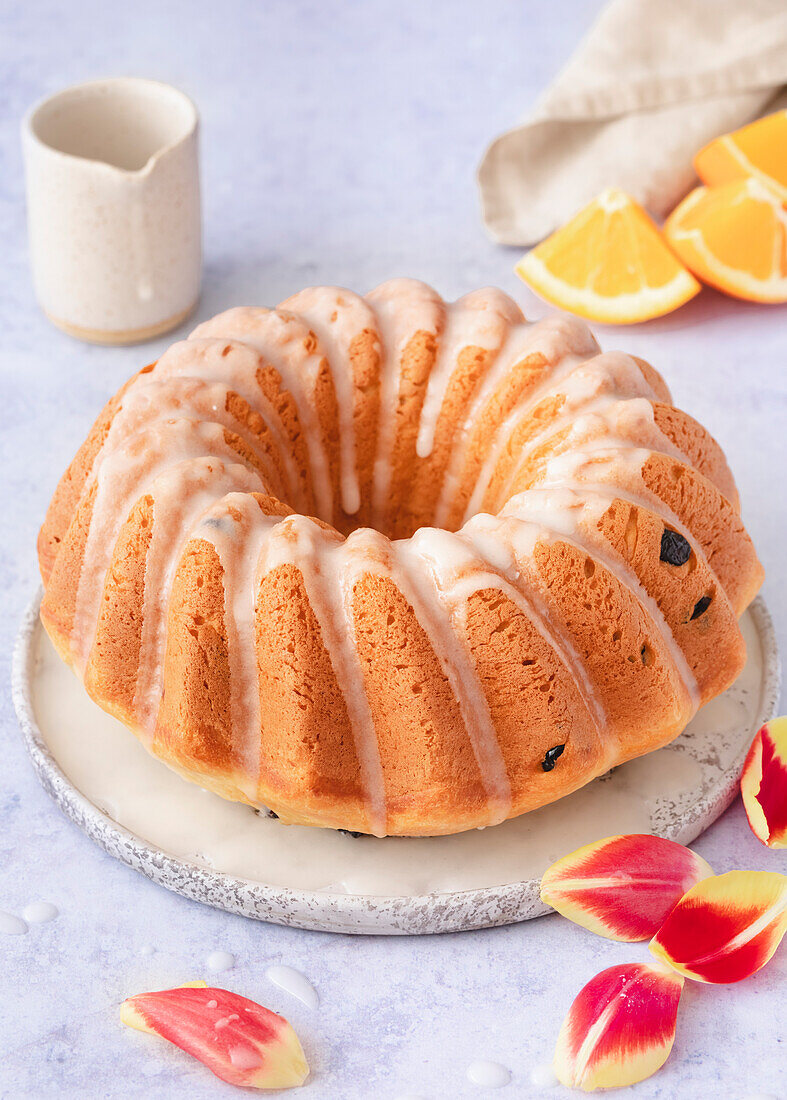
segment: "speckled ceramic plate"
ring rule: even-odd
[[[415,934],[466,930],[522,921],[546,912],[538,897],[541,872],[558,856],[598,837],[619,832],[648,831],[689,844],[734,800],[744,756],[756,729],[775,713],[780,688],[780,663],[770,615],[760,597],[741,620],[750,654],[746,669],[729,691],[703,709],[683,734],[668,747],[620,767],[562,801],[495,828],[447,838],[350,839],[322,830],[308,830],[258,818],[250,808],[229,804],[186,783],[146,754],[130,733],[97,710],[74,677],[49,656],[51,706],[41,707],[42,647],[50,646],[39,623],[40,592],[25,613],[14,656],[13,687],[15,705],[31,759],[41,782],[60,808],[106,851],[159,884],[188,897],[251,918],[305,928],[360,934]],[[186,842],[167,846],[144,814],[131,818],[119,799],[88,797],[95,757],[85,755],[75,768],[74,745],[81,739],[61,729],[66,696],[74,707],[93,708],[84,718],[114,724],[114,752],[158,770],[150,775],[169,793],[185,787],[180,836],[203,836],[193,851]],[[204,818],[221,820],[221,843],[206,856]],[[257,847],[257,837],[263,838],[265,858],[247,866],[237,855]],[[228,857],[227,834],[235,837],[235,860]],[[93,754],[105,743],[103,735],[91,745]],[[123,766],[117,765],[123,790],[127,786]],[[326,882],[314,877],[328,865]]]

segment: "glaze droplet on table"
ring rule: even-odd
[[[10,913],[4,911],[0,911],[0,933],[8,935],[22,935],[28,932],[28,927],[25,921],[18,917]]]
[[[278,987],[296,998],[309,1008],[315,1010],[319,1007],[319,995],[310,981],[301,973],[293,967],[286,965],[275,965],[268,968],[265,976]]]
[[[558,1079],[551,1063],[541,1063],[532,1068],[530,1074],[530,1079],[531,1083],[535,1088],[544,1089],[555,1087],[558,1083]]]
[[[213,972],[222,972],[234,968],[236,959],[231,953],[224,951],[218,950],[213,952],[207,957],[206,964],[209,970]]]
[[[510,1071],[500,1063],[484,1060],[477,1060],[470,1064],[467,1070],[467,1077],[472,1083],[484,1088],[501,1088],[509,1084],[511,1077]]]
[[[57,908],[54,904],[43,901],[37,901],[29,904],[23,909],[23,918],[29,923],[45,923],[54,919],[58,916],[59,912]]]

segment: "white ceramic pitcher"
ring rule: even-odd
[[[22,122],[22,137],[26,169],[30,256],[37,298],[48,317],[64,331],[83,340],[108,344],[132,343],[160,335],[181,323],[197,303],[201,273],[201,231],[196,107],[185,94],[166,84],[135,78],[114,78],[73,86],[37,104]]]

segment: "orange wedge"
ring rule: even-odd
[[[694,167],[701,180],[708,185],[717,186],[751,177],[757,179],[776,193],[782,201],[787,202],[787,109],[766,116],[738,130],[718,138],[704,147],[694,158]]]
[[[664,227],[664,232],[673,249],[690,270],[703,281],[733,296],[753,301],[775,303],[787,301],[787,213],[773,191],[752,177],[713,188],[698,187],[670,215]]]
[[[518,275],[544,299],[561,308],[597,322],[624,324],[644,321],[670,312],[696,295],[701,286],[678,261],[666,245],[657,228],[643,209],[621,190],[607,189],[565,225],[524,256],[515,269]]]

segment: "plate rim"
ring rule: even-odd
[[[220,909],[254,919],[309,929],[350,934],[411,934],[462,931],[514,923],[550,912],[549,908],[532,897],[537,879],[464,890],[413,895],[372,895],[335,893],[269,884],[228,874],[167,853],[117,822],[83,795],[66,775],[49,748],[38,725],[32,699],[34,642],[41,627],[39,613],[43,590],[40,584],[24,611],[14,647],[12,662],[12,699],[27,750],[37,776],[48,795],[73,823],[110,855],[169,890]],[[779,650],[773,620],[761,594],[749,606],[762,647],[761,711],[766,722],[777,712],[782,674]],[[438,907],[459,907],[466,917],[443,920],[440,927],[430,925],[423,916]],[[737,793],[737,777],[721,798],[719,811],[708,823],[695,831],[687,843],[695,839],[731,804]],[[697,802],[681,821],[680,835],[688,835],[705,812]],[[195,879],[212,880],[218,889],[213,899],[189,883]],[[228,895],[253,900],[264,912],[249,912],[248,907],[226,904]],[[332,909],[331,916],[321,920],[319,911],[328,903]],[[491,903],[498,910],[497,917],[488,909]],[[528,912],[521,911],[524,902],[530,903]],[[318,911],[312,916],[305,915],[314,907]],[[345,926],[334,919],[342,916]]]

